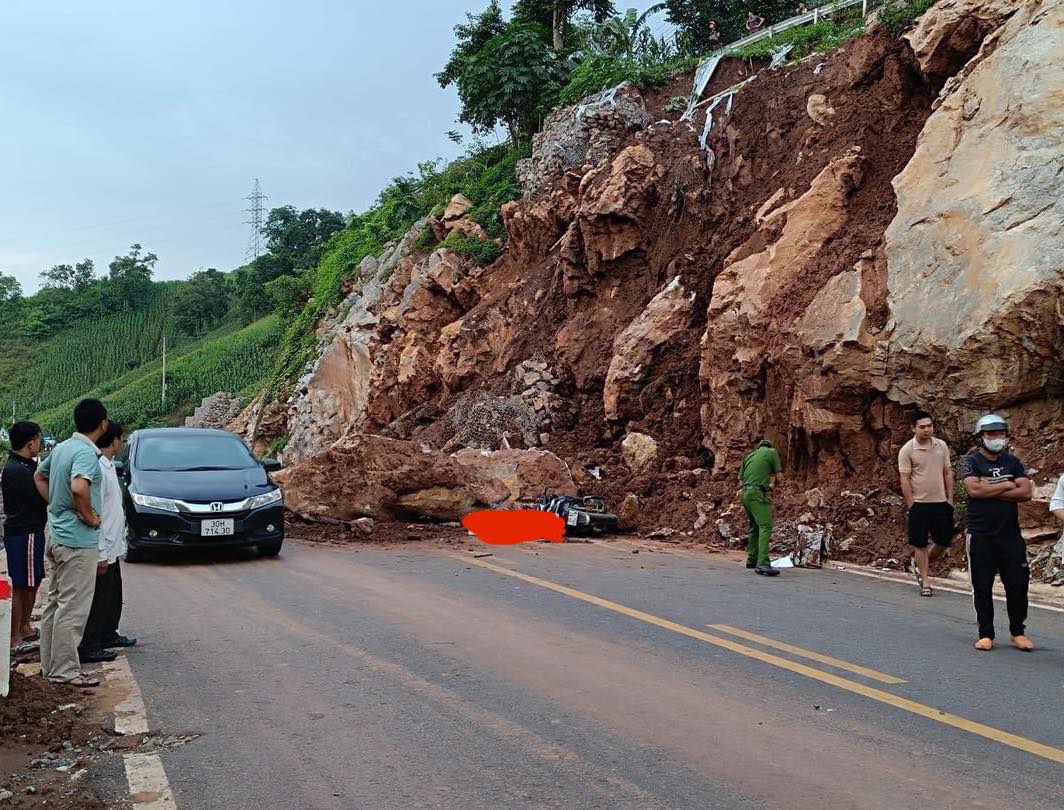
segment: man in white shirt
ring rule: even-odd
[[[1056,487],[1049,504],[1049,508],[1050,512],[1064,523],[1064,474],[1058,480]]]
[[[101,453],[99,461],[101,473],[101,524],[99,532],[99,564],[94,596],[84,635],[79,650],[81,661],[113,660],[115,653],[108,648],[135,646],[136,639],[119,634],[118,629],[122,608],[122,585],[119,558],[127,551],[125,518],[122,492],[113,460],[122,451],[124,430],[120,423],[112,422],[96,443]]]

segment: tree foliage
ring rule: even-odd
[[[498,0],[491,0],[487,9],[479,14],[466,14],[466,23],[456,25],[454,29],[456,44],[446,65],[435,77],[443,89],[456,84],[468,59],[482,50],[487,42],[504,31],[505,23],[500,5]]]
[[[94,263],[90,258],[86,258],[74,265],[64,264],[55,265],[50,269],[42,272],[40,276],[46,286],[63,289],[80,290],[86,287],[95,280],[94,271]]]
[[[502,33],[489,39],[480,50],[465,59],[456,82],[462,106],[460,120],[471,125],[475,131],[486,133],[501,125],[505,126],[514,144],[530,138],[537,130],[540,121],[556,100],[558,90],[565,77],[564,67],[546,41],[546,33],[542,26],[533,23],[509,22]]]
[[[551,45],[556,52],[564,52],[566,45],[566,36],[573,16],[579,12],[588,12],[596,22],[603,22],[617,13],[612,0],[517,0],[514,6],[514,19],[520,22],[531,22],[541,26],[551,33]]]
[[[195,335],[209,330],[220,324],[229,312],[229,292],[224,274],[212,268],[192,274],[188,281],[179,287],[170,298],[169,305],[172,322],[177,329],[188,335]]]
[[[117,256],[109,265],[109,279],[117,306],[132,310],[147,301],[151,294],[153,269],[159,258],[154,253],[142,253],[143,247],[135,242],[125,256]]]
[[[754,3],[749,0],[665,0],[669,19],[678,29],[678,37],[688,52],[704,54],[747,35],[746,24],[747,11],[753,10],[769,24],[794,16],[797,0],[764,0]],[[710,21],[715,22],[720,36],[719,42],[710,39]]]

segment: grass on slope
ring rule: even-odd
[[[281,334],[280,319],[270,316],[236,332],[201,340],[167,358],[167,400],[164,407],[161,397],[162,360],[152,362],[93,389],[79,393],[71,399],[31,418],[40,424],[44,433],[59,438],[67,436],[73,431],[72,410],[78,399],[87,396],[102,399],[113,418],[132,429],[149,426],[173,424],[175,413],[189,412],[206,396],[221,390],[236,394],[250,394],[268,380]]]

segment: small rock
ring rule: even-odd
[[[693,530],[697,531],[702,529],[708,524],[709,518],[709,514],[713,508],[713,504],[708,502],[699,502],[695,505],[699,516],[694,523]]]
[[[6,801],[12,798],[14,794],[10,791],[5,789],[0,789],[0,801]]]
[[[626,464],[633,473],[638,473],[644,470],[653,460],[657,456],[658,448],[657,442],[649,435],[633,432],[628,434],[622,442],[622,455]]]

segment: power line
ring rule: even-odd
[[[254,181],[254,187],[252,193],[246,198],[250,203],[250,208],[245,210],[251,217],[245,222],[252,228],[244,261],[251,262],[258,258],[262,252],[262,238],[264,203],[267,197],[261,190],[260,182],[257,177]]]

